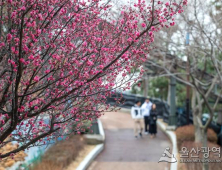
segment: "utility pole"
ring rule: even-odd
[[[190,86],[188,85],[186,85],[186,110],[187,114],[186,116],[187,120],[187,124],[189,124],[190,108]],[[187,76],[187,80],[188,84],[190,82],[190,78],[189,76],[190,72],[189,57],[189,52],[187,49],[187,70],[186,68]],[[186,37],[186,41],[185,45],[188,46],[189,46],[189,30],[187,30]]]
[[[148,90],[149,82],[147,73],[145,73],[144,78],[144,97],[147,97],[148,93]]]
[[[171,76],[170,79],[170,94],[171,92],[170,97],[170,110],[169,121],[169,125],[172,126],[176,126],[176,102],[175,98],[176,94],[176,80],[174,76]]]
[[[172,74],[170,77],[170,87],[169,85],[170,91],[170,112],[168,125],[169,125],[168,129],[169,129],[173,128],[172,130],[176,130],[174,128],[175,128],[177,123],[176,110],[176,79]],[[170,54],[169,49],[169,43],[166,44],[166,48],[167,50],[166,55],[169,54]],[[170,39],[170,34],[168,34],[168,38]],[[165,59],[164,62],[165,64]]]

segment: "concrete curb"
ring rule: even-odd
[[[131,109],[125,108],[120,108],[120,112],[129,113],[130,113]]]
[[[80,164],[77,168],[76,170],[86,170],[91,163],[96,157],[104,148],[104,144],[98,144],[85,158]]]
[[[177,158],[178,151],[177,148],[177,142],[175,133],[171,131],[167,130],[167,128],[165,124],[164,124],[159,120],[157,120],[157,124],[163,132],[165,132],[168,137],[169,137],[171,141],[173,146],[172,150],[172,154],[174,154],[174,157]],[[176,163],[171,163],[170,170],[177,170],[178,162],[174,162]]]
[[[76,169],[77,170],[86,170],[92,162],[98,155],[100,153],[101,153],[104,148],[104,144],[105,143],[101,144],[96,145],[96,146],[84,159]],[[103,127],[101,122],[98,118],[97,123],[98,121],[99,132],[103,139],[104,142],[105,140],[105,135]]]
[[[102,123],[99,118],[97,121],[100,135],[101,135],[104,141],[105,141],[105,133],[103,128]]]

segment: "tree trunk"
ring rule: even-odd
[[[208,148],[206,147],[208,147],[207,144],[207,129],[202,129],[202,147]],[[205,170],[209,170],[209,163],[206,161],[204,161],[203,164],[203,168],[201,169]],[[204,157],[203,158],[204,160]]]
[[[207,145],[207,130],[200,128],[200,126],[195,126],[195,142],[197,143],[201,143],[202,145],[202,147],[207,147],[205,148],[209,147]],[[203,167],[202,170],[209,170],[209,165],[208,163],[204,161],[203,163]],[[204,157],[201,159],[205,159]]]
[[[195,134],[195,142],[197,143],[201,143],[202,141],[202,134],[200,126],[198,122],[198,120],[197,120],[199,115],[197,115],[201,113],[198,113],[198,110],[192,110],[193,118],[193,122],[195,129],[194,136]]]
[[[195,108],[196,106],[196,92],[194,88],[192,88],[192,94],[191,105],[191,109]]]
[[[197,125],[199,124],[195,125],[194,123],[195,129],[195,142],[198,143],[202,143],[202,132],[200,126]]]
[[[196,100],[196,93],[193,89],[192,102],[192,106],[193,122],[195,129],[195,142],[198,143],[202,144],[202,147],[208,147],[207,144],[207,128],[202,128],[200,127],[204,125],[201,123],[203,122],[198,122],[198,117],[200,121],[201,121],[202,113],[202,106],[199,105],[199,107],[195,109],[193,108],[195,108]],[[202,170],[209,170],[209,166],[208,162],[203,161],[205,162],[203,162]],[[201,158],[204,159],[204,158],[205,157]]]
[[[207,147],[205,148],[209,147],[207,145],[207,130],[199,128],[201,127],[199,126],[195,126],[195,142],[203,144],[202,145],[202,147]],[[203,161],[205,162],[203,162],[203,166],[202,170],[209,170],[209,166],[208,162]],[[204,158],[205,157],[201,158],[204,159]]]

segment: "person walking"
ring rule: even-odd
[[[141,102],[140,101],[136,101],[136,103],[131,109],[131,115],[134,121],[134,134],[135,138],[137,138],[139,134],[140,137],[142,137],[143,125],[143,118],[142,111],[140,107],[141,106]]]
[[[156,136],[157,130],[157,123],[156,125],[157,118],[157,114],[158,114],[156,109],[156,105],[154,104],[153,103],[152,108],[150,112],[150,114],[149,121],[150,119],[149,124],[149,132],[151,136],[151,138],[154,138]]]
[[[145,134],[148,134],[148,130],[149,120],[150,111],[152,106],[152,102],[148,99],[150,98],[147,98],[141,108],[142,108],[142,110],[144,118],[144,124]]]

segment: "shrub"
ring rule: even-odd
[[[42,161],[33,167],[32,170],[61,170],[65,167],[69,165],[71,162],[75,160],[78,155],[78,154],[83,148],[85,144],[85,140],[82,136],[76,135],[75,136],[71,136],[68,140],[65,140],[58,142],[49,148],[45,153],[42,158]]]
[[[195,139],[195,134],[194,136],[195,130],[194,125],[185,125],[187,126],[183,126],[176,129],[176,133],[178,149],[181,149],[181,146],[184,141],[194,141]],[[213,143],[217,143],[217,137],[216,133],[211,129],[208,129],[207,131],[207,135],[208,141]]]
[[[17,162],[20,161],[24,161],[26,156],[28,155],[23,151],[21,151],[19,152],[16,154],[15,154],[13,158],[11,157],[5,158],[1,160],[0,161],[0,170],[11,167],[12,166]],[[3,154],[14,150],[18,148],[19,145],[18,144],[14,144],[11,142],[7,144],[2,147],[0,147],[0,154]]]
[[[33,170],[62,170],[62,168],[63,170],[62,165],[58,165],[57,163],[56,165],[52,162],[54,161],[44,161],[34,166]]]

